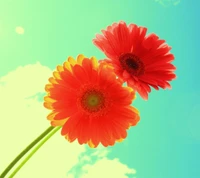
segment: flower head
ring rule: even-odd
[[[126,130],[131,126],[135,126],[138,122],[140,118],[137,110],[131,106],[132,102],[135,97],[135,93],[131,88],[122,86],[123,81],[116,77],[112,67],[102,64],[99,65],[95,57],[87,58],[80,54],[75,61],[71,56],[62,66],[57,66],[57,71],[53,71],[53,77],[49,78],[50,83],[46,85],[45,89],[47,94],[44,99],[44,106],[52,111],[47,117],[53,126],[62,126],[61,134],[69,141],[73,142],[76,138],[80,144],[87,144],[91,147],[97,147],[99,143],[105,146],[114,145],[116,141],[120,141],[126,138],[127,134]]]
[[[100,50],[104,52],[109,59],[103,60],[103,63],[109,64],[113,66],[116,74],[126,82],[131,87],[138,92],[143,99],[148,100],[148,94],[151,90],[150,86],[158,90],[160,86],[163,89],[167,88],[171,88],[171,87],[168,81],[175,79],[176,75],[173,73],[176,68],[171,63],[174,59],[174,55],[169,53],[171,48],[166,44],[164,40],[159,39],[158,35],[152,34],[146,36],[147,28],[139,27],[134,24],[130,24],[128,27],[125,22],[121,21],[110,26],[108,26],[106,30],[102,30],[103,35],[97,35],[93,42]]]

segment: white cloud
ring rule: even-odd
[[[48,82],[48,78],[52,75],[52,71],[48,67],[42,66],[38,61],[37,63],[19,67],[15,70],[8,73],[7,75],[0,78],[0,120],[1,122],[0,137],[1,144],[0,149],[0,172],[12,161],[14,157],[18,155],[23,149],[49,126],[49,123],[46,119],[46,115],[50,112],[43,107],[43,102],[40,95],[44,93],[44,85]],[[99,175],[106,177],[127,178],[126,173],[135,174],[135,170],[129,168],[124,164],[120,163],[119,159],[109,160],[107,157],[109,150],[101,146],[96,149],[90,149],[86,146],[79,145],[77,142],[69,143],[58,133],[51,138],[25,165],[16,175],[15,178],[33,178],[37,177],[60,178],[77,178],[77,175],[83,176],[80,178],[88,178],[92,177],[98,178]]]
[[[0,78],[0,83],[2,92],[1,93],[1,97],[7,97],[5,98],[15,97],[23,99],[34,95],[40,92],[44,92],[44,86],[52,72],[48,67],[42,66],[38,61],[36,64],[32,65],[27,65],[24,67],[20,66],[14,71],[9,72],[7,75]],[[8,96],[6,95],[4,94],[8,94]]]
[[[24,34],[25,31],[23,27],[19,26],[15,28],[16,33],[20,34],[20,35]]]
[[[106,150],[105,148],[101,146],[97,149],[98,150],[93,153],[92,152],[92,156],[95,156],[99,158],[102,158],[108,155],[109,152],[107,148]]]
[[[161,4],[162,6],[167,7],[171,5],[175,5],[174,6],[178,5],[181,1],[182,0],[155,0],[155,2],[157,2]]]
[[[124,178],[128,178],[128,175],[125,174],[132,174],[132,175],[136,173],[136,170],[128,168],[125,164],[123,164],[117,159],[110,160],[107,158],[103,158],[99,160],[95,162],[96,163],[92,165],[88,164],[84,166],[83,165],[83,170],[86,172],[82,174],[81,178],[98,178],[107,177]]]
[[[1,143],[0,152],[0,172],[9,164],[12,159],[20,153],[23,149],[49,126],[49,123],[46,119],[46,115],[50,112],[43,107],[42,101],[39,101],[38,94],[44,92],[44,87],[52,73],[50,69],[38,63],[34,64],[16,68],[16,70],[9,73],[0,79],[0,106],[1,110],[0,115],[1,126],[0,133],[0,139]],[[15,178],[26,178],[45,177],[52,178],[65,176],[67,171],[78,162],[78,157],[81,152],[85,151],[85,147],[79,146],[76,142],[70,145],[58,132],[38,151],[16,175]]]
[[[101,146],[97,148],[97,149],[90,153],[81,155],[82,158],[87,157],[87,159],[84,159],[80,160],[79,164],[75,165],[73,169],[67,174],[67,178],[77,178],[75,177],[84,178],[99,178],[106,177],[125,178],[135,178],[137,177],[132,177],[136,174],[136,170],[134,169],[129,168],[126,164],[121,163],[118,158],[112,159],[108,159],[108,154],[112,151],[109,149]]]

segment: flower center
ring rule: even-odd
[[[83,95],[81,101],[82,108],[83,108],[87,111],[92,112],[96,112],[100,110],[104,107],[104,102],[105,100],[103,94],[99,91],[92,89],[93,90],[86,91]]]
[[[131,53],[124,53],[126,54],[122,54],[119,58],[119,60],[123,68],[124,69],[132,75],[137,76],[142,75],[144,72],[144,65],[142,61],[141,62],[140,58],[135,55]]]
[[[99,100],[100,100],[98,96],[92,95],[87,98],[88,100],[88,105],[92,107],[94,106],[94,107],[98,105],[99,104]]]
[[[108,94],[104,91],[100,89],[97,87],[85,85],[85,86],[82,87],[78,95],[78,102],[77,102],[79,109],[91,117],[100,116],[101,116],[107,113],[108,109],[111,104],[111,100],[109,98]]]

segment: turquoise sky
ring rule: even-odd
[[[200,178],[200,172],[200,95],[199,68],[200,64],[199,55],[199,44],[200,36],[199,13],[200,1],[196,0],[192,1],[186,0],[175,1],[165,0],[161,1],[147,0],[70,0],[52,0],[48,1],[34,0],[20,0],[16,1],[8,0],[0,0],[0,76],[4,76],[9,72],[22,65],[32,64],[38,61],[43,65],[54,69],[56,65],[62,64],[68,56],[76,56],[81,53],[88,57],[95,56],[99,59],[105,57],[91,42],[96,33],[100,33],[100,30],[115,22],[122,20],[128,23],[135,23],[140,26],[144,26],[148,28],[148,33],[155,33],[172,47],[172,52],[175,56],[174,64],[177,68],[177,79],[172,82],[172,90],[168,90],[152,91],[148,101],[143,101],[138,95],[133,105],[140,110],[141,116],[141,120],[137,127],[131,128],[128,132],[128,137],[124,142],[116,144],[114,147],[108,148],[110,151],[109,157],[112,158],[118,157],[120,161],[137,170],[136,178]],[[14,29],[18,26],[24,27],[24,35],[17,34]],[[88,155],[90,151],[88,148]]]

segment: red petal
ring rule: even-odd
[[[87,83],[89,81],[88,76],[88,75],[83,68],[79,65],[76,65],[72,68],[74,75],[79,82],[83,84],[83,83]]]
[[[82,113],[78,112],[76,113],[69,118],[64,125],[61,132],[62,135],[65,135],[69,133],[74,129],[76,129],[76,127],[80,121],[81,117],[82,117]]]

